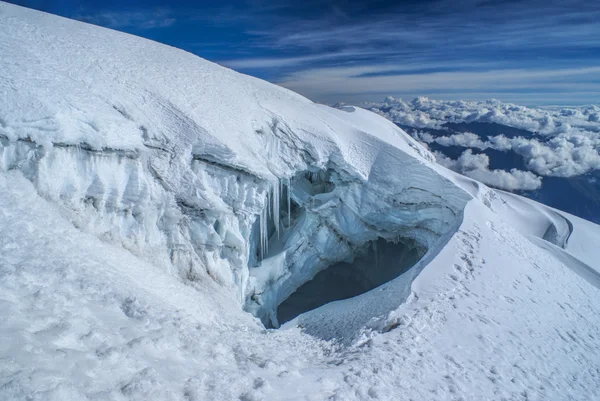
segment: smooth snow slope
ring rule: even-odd
[[[333,109],[313,103],[285,89],[230,71],[187,53],[132,36],[0,3],[0,376],[0,399],[65,400],[325,400],[403,399],[410,400],[588,400],[600,397],[600,322],[598,226],[513,195],[495,191],[436,165],[430,153],[385,119],[358,108]],[[380,238],[391,241],[407,237],[426,250],[424,258],[403,275],[367,293],[307,312],[278,330],[265,330],[262,323],[277,326],[276,306],[321,270],[340,261],[351,261],[358,249]]]

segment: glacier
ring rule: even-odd
[[[128,35],[0,2],[0,187],[0,315],[5,323],[0,330],[0,394],[5,399],[304,399],[398,399],[398,393],[410,398],[569,399],[598,396],[600,377],[591,367],[597,358],[600,323],[598,250],[599,226],[509,193],[498,191],[441,167],[428,150],[387,119],[358,107],[334,108],[312,102],[288,90],[229,70],[180,50]]]
[[[79,101],[89,102],[90,93],[71,92],[72,98],[60,92],[45,98],[23,86],[10,102],[19,104],[37,100],[24,110],[39,118],[21,117],[11,108],[2,114],[2,163],[4,170],[19,169],[32,181],[41,195],[65,206],[76,225],[143,257],[169,265],[188,281],[206,273],[226,288],[269,327],[278,327],[276,307],[298,288],[328,266],[341,261],[351,261],[357,251],[370,241],[404,238],[416,240],[423,249],[438,248],[437,239],[458,225],[461,211],[469,196],[431,168],[433,155],[388,122],[357,108],[338,110],[311,103],[288,91],[273,86],[275,98],[237,73],[206,63],[202,67],[203,87],[219,87],[221,80],[228,80],[231,99],[226,107],[239,110],[235,119],[223,121],[221,113],[205,114],[213,99],[199,95],[193,98],[201,104],[184,103],[161,114],[148,111],[138,93],[116,81],[112,88],[101,88],[112,97],[97,114],[111,118],[87,117],[80,110]],[[174,138],[164,135],[168,118],[186,122]],[[54,114],[57,104],[69,102],[70,115]],[[58,85],[59,73],[50,67],[42,71]],[[310,120],[297,112],[295,102],[310,110]],[[71,66],[86,81],[90,73],[81,66]],[[22,129],[22,125],[41,126],[39,132]],[[72,73],[65,77],[65,87],[75,78]],[[402,172],[393,178],[386,175],[389,170]],[[172,81],[160,89],[178,87]],[[193,65],[198,59],[184,53]],[[253,103],[257,114],[245,109]],[[73,63],[87,59],[71,57]],[[101,57],[107,49],[97,49]]]
[[[341,261],[350,261],[362,246],[379,238],[392,241],[402,238],[415,240],[423,249],[436,248],[437,239],[458,225],[462,208],[468,199],[467,194],[427,166],[434,158],[423,148],[412,141],[401,145],[419,156],[419,160],[397,151],[390,154],[377,150],[357,166],[347,161],[335,142],[325,136],[330,154],[321,155],[293,144],[300,140],[292,127],[275,122],[266,129],[254,132],[254,141],[264,142],[287,155],[285,163],[296,159],[296,166],[287,166],[277,157],[266,155],[266,163],[247,165],[231,161],[236,153],[223,144],[206,146],[201,138],[185,152],[168,149],[184,145],[167,143],[156,148],[144,143],[145,149],[94,148],[90,144],[54,142],[48,147],[27,138],[2,137],[1,163],[5,171],[19,169],[35,186],[41,195],[63,205],[76,225],[141,256],[169,263],[184,278],[189,280],[206,273],[238,295],[246,308],[268,325],[277,327],[276,307],[296,289],[328,266]],[[365,119],[362,111],[342,112],[333,110],[326,113],[344,113],[342,127],[355,116]],[[371,137],[369,147],[389,147],[377,137]],[[387,177],[388,168],[403,172],[395,177]],[[391,134],[397,130],[385,121]],[[285,121],[285,117],[273,117],[277,121]],[[342,144],[351,148],[356,143]]]

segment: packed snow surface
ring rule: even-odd
[[[314,103],[292,92],[224,68],[182,51],[124,34],[14,6],[0,2],[0,373],[1,400],[323,400],[408,399],[587,400],[600,398],[600,250],[599,226],[511,194],[496,191],[437,165],[431,153],[386,119],[357,107],[332,108]],[[332,298],[310,303],[329,287]],[[293,313],[279,314],[291,304]]]

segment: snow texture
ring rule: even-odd
[[[436,164],[434,155],[388,120],[357,107],[332,108],[316,104],[292,92],[224,68],[177,49],[102,28],[0,3],[0,245],[0,398],[4,400],[315,400],[416,399],[579,400],[600,398],[600,327],[598,226],[515,195],[496,191]],[[331,302],[293,318],[278,329],[278,307],[324,270],[350,266],[373,281],[356,296]]]

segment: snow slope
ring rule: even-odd
[[[435,399],[581,400],[599,398],[600,322],[598,226],[513,195],[495,191],[437,165],[429,152],[389,121],[357,107],[335,109],[313,103],[285,89],[233,72],[185,52],[142,39],[0,2],[0,298],[0,399],[112,400],[137,399],[210,400]],[[323,305],[279,327],[277,307],[305,283],[330,266],[353,262],[378,240],[393,247],[413,243],[422,258],[403,274],[359,296]]]

